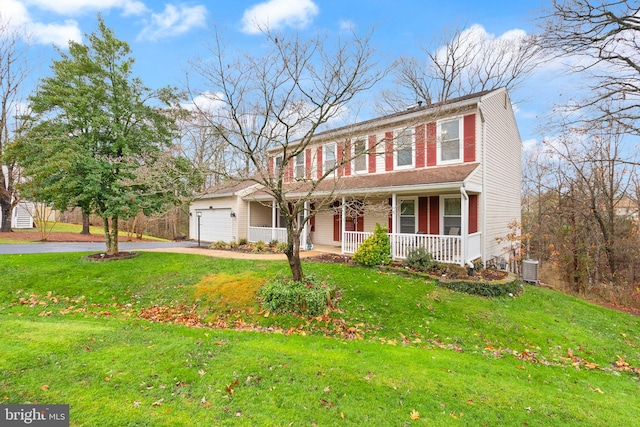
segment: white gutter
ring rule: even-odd
[[[466,208],[466,215],[463,216],[464,221],[462,221],[461,228],[462,230],[461,235],[463,236],[462,255],[463,256],[462,263],[466,263],[472,270],[474,267],[473,263],[469,260],[467,260],[468,256],[468,240],[469,206],[469,197],[463,184],[460,188],[460,192],[463,197],[465,202],[463,208],[463,214],[464,214],[464,208]]]

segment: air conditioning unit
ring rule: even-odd
[[[522,265],[522,281],[529,283],[538,284],[538,269],[539,261],[535,260],[523,260]]]

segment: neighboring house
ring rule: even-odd
[[[624,197],[618,201],[615,205],[615,214],[619,217],[625,218],[631,221],[637,222],[640,217],[639,212],[638,203],[631,199],[626,197]]]
[[[287,197],[294,200],[305,194],[312,182],[347,155],[354,158],[319,184],[312,194],[326,205],[329,198],[331,208],[317,211],[302,236],[302,250],[309,244],[332,246],[347,254],[353,253],[379,222],[389,228],[394,258],[404,259],[410,250],[420,246],[427,248],[437,260],[463,265],[477,259],[509,258],[499,240],[511,232],[508,225],[515,220],[520,221],[521,142],[507,89],[497,89],[455,99],[442,103],[415,107],[408,110],[314,135],[313,142],[284,173]],[[248,239],[254,241],[286,241],[286,235],[271,197],[256,184],[245,182],[230,186],[218,186],[191,205],[190,238],[196,238],[200,218],[200,238],[205,241]],[[271,170],[282,164],[278,151],[273,151],[269,160]],[[312,212],[315,208],[312,201],[306,208]]]
[[[11,229],[21,229],[32,228],[34,227],[34,223],[32,214],[33,210],[33,204],[29,202],[21,202],[12,209],[11,222]],[[2,215],[0,212],[0,220]]]

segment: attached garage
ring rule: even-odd
[[[215,242],[220,241],[229,242],[233,240],[232,223],[232,210],[229,208],[220,208],[216,209],[196,209],[196,219],[200,213],[200,240],[210,242]]]

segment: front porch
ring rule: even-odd
[[[389,231],[392,258],[399,260],[406,259],[410,252],[423,247],[439,262],[456,264],[463,266],[478,258],[482,258],[483,233],[479,228],[478,194],[468,194],[462,186],[448,191],[425,193],[390,194],[388,198],[382,195],[373,197],[342,197],[330,203],[324,202],[322,210],[317,210],[317,204],[308,200],[300,214],[300,222],[313,211],[300,236],[300,250],[308,250],[317,245],[332,246],[344,254],[353,254],[372,233],[376,223],[383,224]],[[265,200],[260,202],[249,200],[247,237],[249,242],[286,242],[287,236],[282,217],[274,202]]]

